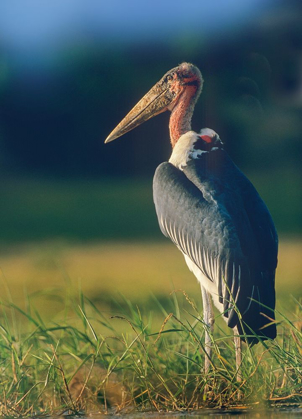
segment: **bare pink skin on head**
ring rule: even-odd
[[[199,69],[192,64],[188,63],[183,63],[178,66],[168,71],[130,111],[126,116],[109,135],[105,142],[112,141],[128,132],[149,119],[167,110],[171,111],[171,115],[169,124],[170,136],[172,147],[174,147],[180,136],[191,130],[191,120],[195,104],[201,92],[203,83],[203,79]]]
[[[172,146],[173,148],[181,135],[191,130],[191,120],[196,102],[201,92],[203,81],[200,71],[194,66],[188,63],[182,63],[177,69],[173,78],[173,83],[171,83],[171,88],[178,93],[177,94],[176,98],[168,108],[171,112],[171,116],[169,122],[170,138]]]
[[[210,144],[211,143],[212,143],[214,137],[210,137],[209,135],[200,135],[200,138],[204,140],[205,142]]]

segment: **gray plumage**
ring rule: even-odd
[[[237,325],[240,335],[243,331],[249,336],[248,341],[257,342],[258,338],[253,338],[254,332],[264,338],[274,338],[276,334],[276,326],[267,318],[274,319],[275,297],[274,285],[278,242],[276,231],[268,209],[251,183],[235,165],[223,149],[218,148],[214,151],[202,153],[198,158],[189,160],[182,170],[167,162],[161,164],[156,171],[153,184],[154,201],[161,231],[197,266],[207,281],[216,286],[218,300],[229,327],[233,328]],[[241,316],[241,321],[238,317],[238,310]]]

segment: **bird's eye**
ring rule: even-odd
[[[173,78],[173,74],[168,74],[170,75],[167,75],[166,79],[167,81],[171,81]]]

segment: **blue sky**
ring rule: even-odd
[[[181,36],[199,32],[206,36],[213,36],[219,32],[220,35],[233,28],[244,27],[250,23],[255,21],[279,1],[265,0],[159,0],[147,1],[137,0],[21,0],[1,0],[0,5],[0,46],[16,52],[21,51],[39,52],[45,48],[54,47],[59,48],[62,41],[71,42],[83,37],[94,39],[106,43],[111,41],[121,42],[149,41]]]

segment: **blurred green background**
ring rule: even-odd
[[[158,164],[169,158],[168,114],[162,114],[116,141],[105,146],[103,141],[130,109],[166,71],[184,61],[192,62],[200,68],[205,80],[204,89],[193,116],[193,130],[210,127],[219,133],[227,150],[238,166],[250,177],[270,209],[280,236],[284,242],[280,281],[281,287],[291,282],[297,296],[301,271],[302,194],[301,190],[302,120],[302,19],[299,1],[220,0],[183,2],[169,0],[148,2],[113,0],[109,2],[72,0],[45,2],[36,0],[3,0],[0,5],[0,261],[3,277],[11,285],[16,296],[20,299],[25,287],[30,292],[62,283],[64,275],[57,280],[55,272],[69,271],[72,281],[83,281],[83,288],[92,294],[103,294],[103,301],[110,299],[113,291],[118,289],[130,296],[139,289],[142,296],[148,291],[158,293],[164,280],[172,290],[171,282],[184,285],[189,274],[178,251],[162,237],[158,227],[152,200],[152,176]],[[169,264],[158,271],[152,270],[162,254],[174,252]],[[77,271],[75,267],[79,259],[87,262]],[[127,279],[122,276],[126,268],[128,273]],[[108,281],[115,285],[108,289]],[[115,266],[110,275],[110,264]],[[67,263],[66,252],[71,255]]]

